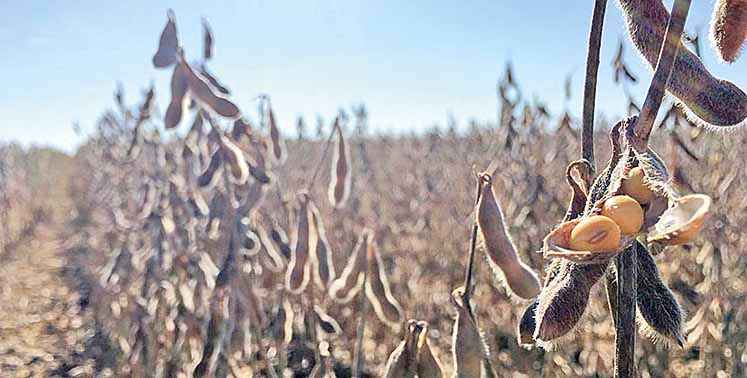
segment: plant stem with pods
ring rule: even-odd
[[[632,147],[639,152],[644,152],[648,146],[648,140],[657,114],[662,102],[664,92],[672,72],[679,47],[681,43],[681,37],[690,7],[690,0],[675,0],[662,44],[655,72],[639,117],[633,128],[626,131],[628,140]],[[616,336],[615,377],[634,377],[636,373],[634,355],[635,351],[636,309],[637,287],[636,252],[635,245],[620,253],[615,259],[617,278],[617,320],[615,326]]]

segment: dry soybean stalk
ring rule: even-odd
[[[470,240],[470,247],[467,267],[466,268],[464,285],[463,302],[465,307],[471,312],[470,298],[472,290],[471,289],[476,248],[478,230],[477,213],[477,205],[479,202],[481,195],[482,181],[482,177],[478,176],[477,178],[475,206],[475,217],[472,228]]]
[[[637,285],[636,252],[633,246],[620,253],[615,259],[615,266],[617,274],[617,315],[615,321],[615,377],[635,377],[635,347],[636,325],[635,321],[636,311]]]
[[[367,313],[369,304],[365,295],[360,295],[360,302],[358,310],[358,314],[359,318],[356,330],[356,342],[354,348],[354,353],[352,371],[352,378],[358,378],[362,376],[364,367],[363,344],[364,332],[365,334],[366,319],[365,314]],[[367,269],[363,271],[363,286],[365,287],[367,276]]]
[[[589,37],[587,57],[586,76],[584,91],[583,113],[582,124],[582,158],[587,160],[591,165],[592,175],[595,168],[593,138],[596,86],[602,33],[607,0],[595,0]]]
[[[628,136],[633,147],[639,151],[645,151],[648,144],[648,139],[663,98],[664,92],[674,67],[674,63],[680,44],[680,40],[690,5],[690,0],[675,0],[660,52],[656,69],[637,123],[633,129],[634,135]],[[615,325],[616,336],[615,377],[635,377],[635,337],[636,327],[635,318],[636,314],[637,282],[637,271],[636,254],[634,249],[629,248],[615,258],[615,263],[617,275],[617,313]]]
[[[320,159],[318,163],[315,168],[314,172],[307,185],[307,191],[310,192],[318,175],[331,146],[331,143],[334,137],[336,129],[340,127],[339,123],[340,121],[339,115],[335,120],[332,129],[325,144],[325,146]]]
[[[681,37],[690,7],[690,0],[676,0],[673,7],[667,26],[664,40],[662,44],[655,72],[639,117],[635,130],[635,138],[631,138],[634,147],[640,151],[644,151],[648,143],[648,138],[652,129],[656,116],[661,105],[666,87],[675,66],[675,60],[679,48],[681,44]]]

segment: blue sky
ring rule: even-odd
[[[297,115],[313,121],[318,113],[329,120],[339,108],[365,102],[373,131],[397,131],[422,130],[436,123],[443,124],[451,113],[462,126],[470,119],[493,121],[496,113],[495,83],[509,60],[526,97],[542,99],[556,117],[566,106],[578,116],[592,1],[543,1],[541,6],[525,1],[319,1],[142,1],[24,1],[0,0],[0,80],[6,89],[0,92],[0,140],[51,145],[70,151],[85,138],[74,134],[72,124],[78,121],[84,134],[91,132],[100,113],[113,106],[112,95],[118,81],[123,83],[128,102],[140,101],[140,91],[154,81],[160,109],[166,108],[170,72],[153,69],[150,62],[169,7],[176,11],[180,37],[189,58],[197,58],[201,50],[201,16],[208,17],[216,38],[216,53],[210,68],[234,91],[234,98],[243,109],[255,109],[252,99],[259,93],[270,93],[281,127],[290,134]],[[597,108],[611,118],[624,113],[627,105],[621,89],[613,85],[611,66],[618,40],[625,35],[616,0],[608,1]],[[747,58],[729,66],[718,63],[709,45],[705,45],[705,61],[714,73],[747,88]],[[686,30],[707,32],[713,1],[694,1]],[[629,44],[627,61],[645,82],[651,74]],[[564,76],[572,74],[573,99],[567,105],[563,98]],[[645,94],[643,84],[632,88],[640,102]]]

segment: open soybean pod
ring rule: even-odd
[[[155,68],[164,68],[174,64],[177,60],[177,54],[179,46],[174,10],[169,9],[167,13],[168,20],[161,34],[157,51],[151,60]]]
[[[418,372],[418,346],[421,332],[424,330],[416,321],[410,320],[407,325],[407,328],[403,339],[391,353],[385,366],[383,377],[388,378],[414,378]]]
[[[588,174],[591,169],[589,162],[585,160],[578,160],[569,164],[566,171],[566,179],[572,190],[572,194],[570,204],[563,221],[567,222],[575,219],[582,215],[587,201],[588,197],[584,175]],[[539,303],[539,298],[535,297],[529,305],[524,309],[517,328],[517,340],[520,345],[527,347],[534,344],[534,335],[536,327],[536,313]],[[561,259],[555,259],[550,262],[547,269],[544,286],[549,285],[560,272],[569,269],[569,263]],[[580,183],[572,174],[575,169],[581,177]]]
[[[188,84],[186,74],[181,64],[177,64],[174,68],[171,79],[171,99],[164,117],[164,128],[169,129],[176,127],[182,119],[184,106],[187,99]]]
[[[696,55],[684,46],[680,45],[671,75],[667,84],[667,90],[685,105],[689,117],[702,126],[715,126],[724,127],[741,125],[747,117],[747,94],[731,82],[714,77],[707,69]],[[652,67],[656,66],[670,15],[661,0],[618,0],[625,16],[628,30],[632,42]]]
[[[666,246],[667,245],[678,245],[687,243],[693,240],[703,228],[709,214],[710,206],[712,201],[709,196],[701,194],[693,194],[673,199],[670,207],[665,211],[661,215],[657,222],[650,231],[647,238],[648,242]]]
[[[268,110],[267,108],[268,116],[269,130],[271,141],[271,150],[273,158],[277,164],[282,164],[286,158],[285,143],[281,137],[271,105],[270,105],[268,101]]]
[[[662,280],[655,262],[650,254],[642,244],[636,242],[637,264],[637,306],[640,321],[641,329],[644,333],[655,341],[662,340],[673,341],[681,347],[684,345],[683,326],[683,312],[671,291]]]
[[[286,287],[292,294],[299,294],[304,290],[310,279],[310,269],[309,258],[310,252],[315,249],[317,243],[315,233],[312,232],[312,227],[309,214],[309,207],[310,199],[307,193],[298,193],[299,207],[297,217],[297,226],[294,247],[290,262],[287,269],[286,278]]]
[[[452,351],[455,374],[456,377],[474,378],[481,378],[484,372],[489,374],[493,369],[486,363],[489,355],[489,350],[485,342],[474,317],[463,301],[464,288],[461,287],[454,290],[451,295],[452,304],[457,312],[453,328],[452,347]]]
[[[367,278],[365,284],[365,293],[375,312],[381,321],[393,328],[398,327],[403,319],[403,311],[401,306],[391,293],[391,289],[387,278],[383,261],[376,245],[375,241],[371,240],[368,244],[367,251]]]
[[[348,303],[357,295],[363,285],[364,277],[364,272],[367,267],[367,251],[369,243],[372,243],[372,231],[369,229],[364,229],[357,242],[350,257],[341,275],[334,280],[330,286],[329,292],[331,297],[336,301],[340,303]]]
[[[711,25],[711,39],[718,55],[721,59],[727,62],[734,62],[738,58],[747,35],[747,0],[717,0],[715,4]]]
[[[338,117],[335,122],[334,126],[337,132],[337,137],[336,146],[331,168],[330,183],[328,191],[328,197],[330,202],[334,207],[339,208],[343,206],[349,196],[351,187],[351,175],[350,154],[340,126]]]
[[[239,108],[231,101],[224,97],[222,93],[216,93],[216,90],[198,73],[185,61],[183,56],[180,56],[180,64],[184,69],[185,74],[190,92],[193,98],[206,106],[214,112],[226,118],[235,119],[241,116]]]
[[[519,259],[514,245],[508,233],[502,212],[493,192],[491,177],[487,174],[483,174],[480,178],[481,184],[481,193],[477,208],[477,219],[481,236],[483,241],[490,266],[497,275],[503,274],[510,290],[521,298],[530,299],[536,296],[540,289],[540,283],[535,273]]]
[[[327,289],[334,279],[336,274],[332,257],[332,251],[326,235],[326,231],[319,211],[313,203],[309,204],[313,229],[316,234],[317,243],[315,251],[312,251],[312,266],[314,283],[321,289]]]

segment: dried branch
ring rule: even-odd
[[[681,37],[690,7],[690,0],[676,0],[669,19],[664,40],[662,44],[655,72],[633,134],[628,136],[630,142],[639,152],[646,149],[651,131],[657,114],[662,102],[666,87],[673,70],[676,56],[681,43]]]
[[[477,206],[479,202],[481,194],[481,190],[483,182],[483,175],[479,175],[477,178],[477,189],[476,189],[474,218],[473,226],[471,231],[470,244],[468,263],[466,268],[464,286],[464,292],[462,298],[464,305],[471,314],[472,309],[470,303],[471,289],[476,249],[478,227],[477,216]]]
[[[593,143],[595,100],[601,41],[606,4],[607,0],[595,0],[589,37],[587,59],[586,73],[584,91],[582,127],[582,158],[591,163],[591,173],[590,177],[592,177],[595,170],[594,149]]]
[[[615,377],[635,377],[635,359],[636,325],[635,318],[636,314],[637,280],[636,243],[632,246],[626,249],[615,258],[615,263],[617,275],[617,292],[616,297],[617,315],[613,317],[615,321],[615,342],[616,346],[615,365]]]

